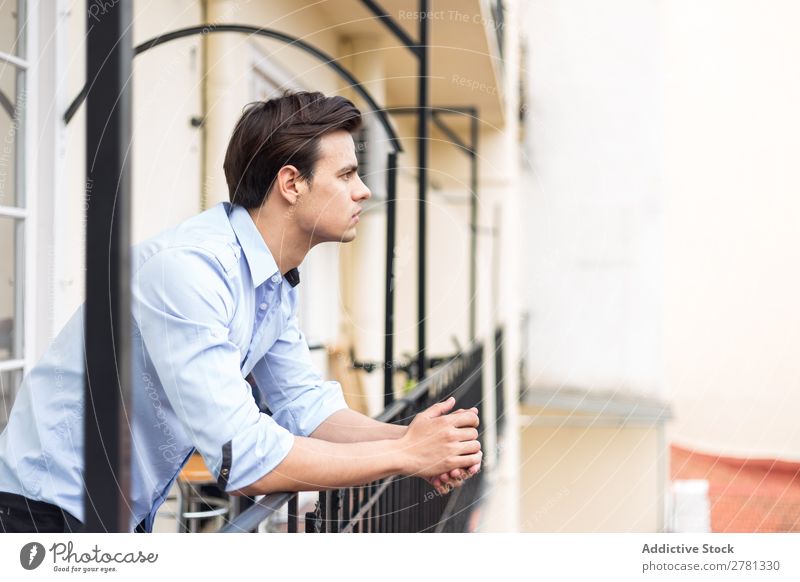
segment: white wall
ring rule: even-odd
[[[200,132],[190,125],[190,117],[200,114],[201,67],[199,38],[177,40],[134,58],[133,81],[132,224],[132,242],[136,243],[160,232],[197,213],[200,208]],[[39,198],[47,205],[51,203],[54,216],[54,310],[53,333],[57,333],[84,298],[85,276],[85,103],[60,135],[58,164],[61,174],[55,192],[42,191]],[[65,108],[79,92],[85,81],[85,37],[86,1],[71,1],[64,17],[64,55],[58,72],[64,103],[56,103],[56,108]],[[152,2],[138,0],[134,5],[134,45],[163,32],[197,24],[200,20],[200,9],[197,0],[169,0],[154,6]]]
[[[800,18],[800,4],[790,0],[765,3],[752,0],[683,0],[664,3],[666,85],[665,89],[666,263],[665,347],[668,385],[676,417],[670,437],[682,444],[724,454],[800,459],[800,432],[796,414],[800,404],[800,361],[796,355],[800,339],[800,282],[796,265],[800,264],[800,174],[796,171],[800,152],[800,75],[794,58],[800,51],[796,24]]]
[[[599,3],[589,0],[539,0],[528,6],[528,54],[527,163],[531,166],[524,179],[524,222],[528,304],[531,312],[529,352],[531,380],[539,385],[618,390],[642,394],[658,394],[661,382],[661,235],[659,27],[658,1],[616,0]]]
[[[799,404],[800,365],[793,352],[800,341],[800,278],[795,273],[800,251],[798,190],[800,179],[795,168],[800,148],[800,76],[791,59],[800,47],[794,26],[800,6],[787,0],[765,4],[749,0],[569,2],[542,0],[530,5],[528,144],[528,296],[531,308],[531,377],[536,384],[621,389],[662,396],[670,402],[675,416],[668,438],[683,445],[729,455],[800,458],[800,436],[794,414]]]
[[[192,117],[202,117],[202,40],[198,35],[156,47],[134,59],[133,78],[134,97],[133,104],[133,196],[132,239],[134,243],[153,236],[200,212],[201,180],[201,130],[191,124]],[[135,2],[134,37],[136,44],[167,31],[195,25],[201,22],[201,10],[197,0],[171,0],[158,4],[158,11],[152,3]]]

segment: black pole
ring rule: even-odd
[[[413,50],[414,44],[413,40],[386,10],[385,10],[374,0],[362,0],[362,2],[376,17],[379,20],[408,48]]]
[[[130,475],[130,429],[126,415],[130,410],[130,206],[131,84],[133,50],[131,29],[132,11],[130,0],[122,0],[100,17],[89,10],[87,17],[87,71],[88,87],[86,145],[86,203],[87,207],[85,333],[85,351],[86,363],[84,432],[85,528],[87,532],[129,532],[128,496]]]
[[[470,157],[470,267],[469,302],[469,340],[474,343],[476,335],[476,292],[478,213],[478,157],[477,153],[479,129],[478,120],[478,110],[474,107],[452,107],[430,107],[431,115],[431,121],[446,135],[450,141]],[[469,144],[465,143],[439,116],[446,113],[453,113],[470,116],[470,139]],[[392,114],[399,115],[419,115],[418,107],[394,107],[387,110]]]
[[[477,111],[471,117],[470,187],[471,193],[471,203],[470,210],[471,214],[470,223],[471,248],[470,253],[470,297],[469,301],[470,309],[469,334],[470,342],[474,342],[476,337],[476,299],[477,251],[478,194],[478,120]]]
[[[388,155],[387,170],[387,228],[386,269],[385,311],[385,344],[384,367],[384,407],[388,407],[394,400],[393,378],[394,370],[394,341],[394,261],[395,257],[394,253],[396,229],[396,181],[397,153],[391,151]]]
[[[427,17],[429,5],[428,0],[419,0],[419,42],[418,57],[419,61],[418,108],[418,266],[418,335],[417,378],[421,381],[426,375],[427,369],[425,352],[426,348],[425,322],[426,314],[426,219],[428,144],[428,136],[430,109],[428,82],[429,49],[428,44],[428,21]]]

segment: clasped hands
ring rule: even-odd
[[[481,461],[465,469],[456,468],[449,472],[445,472],[437,476],[424,478],[428,483],[432,485],[437,492],[442,495],[462,486],[465,481],[478,473],[481,468]],[[455,399],[451,398],[441,404],[444,406],[440,410],[442,415],[449,414],[457,414],[468,410],[476,415],[478,414],[478,409],[474,407],[467,409],[460,409],[448,413],[447,410],[455,405]]]

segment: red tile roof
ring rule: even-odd
[[[754,459],[719,456],[691,450],[671,445],[671,479],[705,479],[709,481],[709,495],[711,506],[711,526],[713,532],[800,532],[800,462],[790,462],[774,459]]]

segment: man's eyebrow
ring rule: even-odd
[[[338,173],[343,173],[354,172],[358,170],[358,164],[350,164],[341,168]]]

